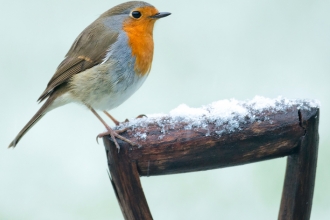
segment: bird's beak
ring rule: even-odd
[[[157,19],[169,16],[170,15],[172,14],[168,12],[160,12],[156,14],[149,17],[152,18]]]

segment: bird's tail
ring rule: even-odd
[[[18,134],[8,147],[9,148],[14,148],[22,137],[26,134],[26,132],[36,124],[48,111],[47,111],[49,107],[50,107],[54,100],[53,101],[53,97],[49,97],[46,101],[32,118],[23,128]]]

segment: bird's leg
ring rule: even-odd
[[[117,120],[110,114],[106,111],[102,111],[116,124],[114,125],[119,126],[120,124],[121,123]],[[119,134],[120,134],[128,130],[129,128],[127,127],[125,128],[124,128],[120,130],[116,130],[116,133]],[[98,135],[104,136],[108,134],[106,131],[105,133],[102,133]],[[148,117],[145,115],[140,115],[136,118],[140,118],[146,116],[144,117]],[[129,122],[129,120],[127,119],[123,122]]]
[[[117,120],[111,115],[106,111],[102,111],[116,124],[114,125],[119,126],[120,124],[121,123]],[[125,128],[120,130],[116,130],[116,133],[119,134],[120,134],[128,130],[128,127]],[[107,135],[107,132],[103,133],[99,134],[99,135],[103,136]]]
[[[116,130],[115,133],[120,134],[128,130],[130,128],[128,127],[125,128],[120,130]],[[100,133],[97,137],[97,138],[102,137],[109,134],[109,132],[102,132],[104,133]]]
[[[108,131],[107,133],[110,134],[110,135],[114,142],[119,152],[120,148],[120,147],[115,138],[114,132],[115,133],[106,123],[99,115],[92,107],[89,107],[90,109],[94,114],[101,122],[104,125]],[[104,135],[100,137],[102,137],[108,134],[104,133],[102,134]],[[98,138],[101,136],[99,135],[96,137]]]
[[[106,111],[102,111],[116,124],[114,125],[119,126],[120,124],[121,123],[117,120],[110,114]],[[147,117],[145,114],[141,114],[137,116],[136,119],[140,118]],[[127,119],[123,122],[129,122],[129,120]]]
[[[93,113],[101,122],[106,128],[108,131],[109,132],[102,133],[97,136],[97,138],[100,138],[106,135],[110,135],[114,142],[119,152],[120,148],[120,147],[115,138],[116,137],[132,145],[132,146],[136,145],[135,143],[122,136],[118,134],[109,127],[106,123],[92,107],[89,107],[89,108]]]
[[[114,123],[117,127],[118,126],[120,125],[120,122],[117,120],[111,115],[106,111],[103,111]]]

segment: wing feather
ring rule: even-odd
[[[52,92],[55,89],[62,84],[67,82],[74,75],[84,71],[97,65],[103,62],[108,50],[113,43],[116,42],[118,36],[118,32],[110,30],[109,28],[105,26],[102,19],[98,19],[90,25],[77,37],[75,41],[66,55],[65,59],[61,62],[57,69],[55,73],[49,82],[46,88],[39,98],[38,101],[40,102],[47,98]]]

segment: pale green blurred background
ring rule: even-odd
[[[138,92],[121,106],[110,112],[121,121],[143,113],[166,113],[182,103],[197,107],[221,99],[233,98],[244,100],[260,95],[272,98],[282,95],[289,98],[306,98],[321,100],[320,138],[319,159],[311,220],[330,220],[330,138],[328,134],[330,119],[330,85],[330,0],[283,1],[207,0],[203,1],[173,0],[150,0],[160,11],[170,11],[172,15],[157,22],[154,34],[155,40],[155,53],[153,67],[149,78]],[[57,109],[44,117],[22,140],[14,150],[8,150],[7,146],[40,106],[35,102],[78,34],[103,12],[122,1],[95,0],[91,1],[71,0],[52,0],[8,1],[0,0],[0,91],[1,95],[0,128],[0,219],[123,219],[108,177],[106,159],[103,145],[95,143],[95,136],[105,129],[92,113],[81,107],[73,104]],[[285,168],[286,158],[260,163],[210,171],[176,175],[142,178],[143,187],[155,220],[182,219],[249,219],[254,220],[277,219]]]

